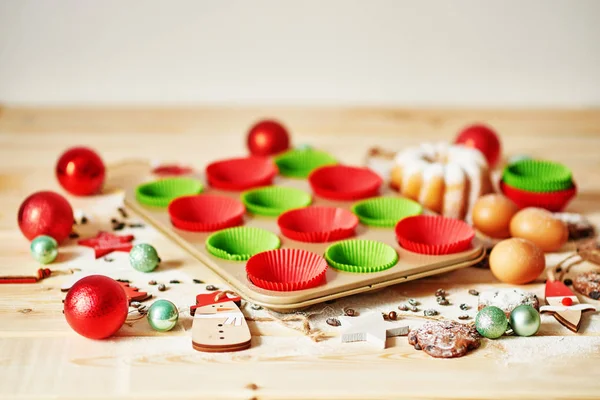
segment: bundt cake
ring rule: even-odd
[[[481,196],[493,191],[488,166],[484,157],[478,150],[459,145],[452,145],[448,143],[424,143],[417,147],[407,149],[398,153],[395,157],[391,173],[390,184],[403,195],[421,203],[424,207],[448,217],[463,219],[470,215],[470,211],[477,199]]]

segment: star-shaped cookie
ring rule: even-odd
[[[384,321],[382,315],[377,313],[372,312],[358,317],[353,317],[343,316],[338,318],[342,321],[342,326],[347,328],[343,333],[341,339],[343,343],[361,341],[365,341],[384,349],[386,344],[386,338],[390,337],[407,335],[409,330],[408,326],[391,326],[388,322]]]

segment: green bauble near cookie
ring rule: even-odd
[[[148,244],[136,244],[131,250],[129,256],[131,266],[135,269],[141,272],[150,272],[154,270],[159,264],[161,260],[160,259],[155,248]]]
[[[524,304],[517,307],[510,313],[510,325],[517,336],[532,336],[539,330],[541,323],[539,312],[536,309],[529,305]]]
[[[53,262],[57,258],[58,252],[58,245],[57,241],[53,238],[49,236],[44,235],[40,235],[35,238],[31,243],[30,248],[31,253],[34,259],[42,264],[48,264]]]
[[[150,307],[148,311],[147,318],[150,325],[155,331],[165,332],[171,330],[176,326],[179,316],[179,312],[175,304],[167,300],[162,299],[154,302]]]
[[[501,337],[506,331],[508,327],[508,320],[504,312],[500,308],[493,306],[487,306],[478,312],[475,322],[475,326],[478,332],[483,336],[490,339],[495,339]]]

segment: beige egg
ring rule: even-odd
[[[525,284],[533,281],[545,270],[545,259],[543,251],[534,243],[526,239],[518,238],[511,238],[502,241],[495,246],[490,253],[489,262],[490,269],[496,278],[503,282],[513,284]]]
[[[473,207],[472,214],[472,218],[475,228],[485,235],[494,238],[502,239],[510,237],[510,222],[513,217],[519,210],[518,206],[512,201],[506,197],[500,194],[489,194],[481,197],[477,200]]]
[[[565,223],[555,218],[552,213],[546,210],[538,208],[525,208],[514,215],[510,223],[510,232],[512,236],[527,239],[533,242],[545,252],[550,252],[558,250],[567,242],[569,233]]]

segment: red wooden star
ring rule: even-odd
[[[114,235],[112,233],[100,231],[95,237],[77,241],[79,245],[90,247],[94,249],[96,259],[104,256],[114,251],[129,252],[133,247],[131,243],[134,239],[133,235],[120,236]]]
[[[174,164],[164,164],[160,165],[152,170],[152,173],[157,175],[164,176],[176,176],[185,175],[189,174],[193,172],[192,168],[178,165]]]
[[[136,287],[130,286],[130,284],[126,282],[120,282],[118,283],[122,286],[126,293],[128,299],[130,304],[133,301],[141,302],[146,300],[152,297],[152,295],[150,295],[146,292],[138,291],[140,290]]]

